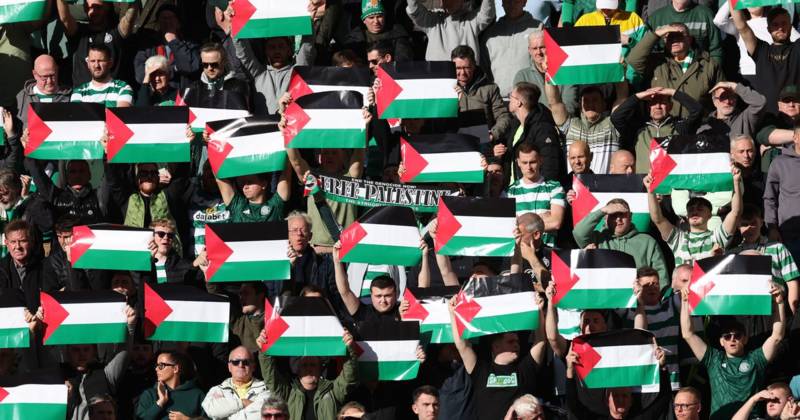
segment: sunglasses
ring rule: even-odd
[[[207,68],[216,69],[220,68],[220,63],[216,62],[203,62],[202,65],[203,68]]]
[[[368,60],[368,63],[374,65],[378,65],[380,62],[380,60],[378,59],[371,59],[373,60]]]
[[[155,365],[156,369],[161,370],[165,369],[167,367],[173,367],[177,365],[173,363],[158,363]]]
[[[743,338],[743,334],[740,332],[730,332],[732,333],[728,333],[722,334],[722,336],[723,340],[728,341],[736,340],[739,341]]]
[[[282,413],[263,413],[262,415],[262,419],[284,419],[285,415]]]
[[[174,239],[176,235],[172,232],[158,231],[154,231],[154,234],[160,238],[162,238],[162,239],[166,237],[170,239]]]
[[[251,361],[247,359],[233,359],[228,361],[228,363],[232,364],[234,366],[240,366],[246,367],[251,365]]]

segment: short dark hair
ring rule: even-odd
[[[316,285],[311,284],[304,286],[300,291],[299,296],[305,296],[310,293],[319,293],[320,295],[325,296],[326,294],[324,290],[320,287]]]
[[[785,15],[791,19],[791,15],[789,13],[785,8],[778,6],[772,8],[767,12],[766,16],[766,20],[768,24],[775,18],[781,15]]]
[[[377,51],[377,53],[381,56],[389,55],[394,56],[394,48],[392,44],[386,40],[380,40],[368,45],[367,52],[373,51]]]
[[[270,37],[266,38],[265,37],[264,44],[266,47],[266,43],[272,40],[282,40],[290,50],[293,50],[293,43],[292,38],[291,38],[287,36],[278,36],[274,37]]]
[[[697,196],[689,199],[686,205],[687,210],[690,207],[699,205],[707,208],[712,211],[713,207],[710,201],[705,198]]]
[[[721,320],[719,325],[721,329],[719,329],[722,334],[730,332],[738,332],[746,335],[746,329],[744,325],[740,322],[734,318],[730,317],[726,317]]]
[[[423,385],[418,387],[413,391],[412,396],[412,403],[416,403],[417,399],[422,395],[429,395],[439,398],[439,392],[437,388],[430,385]]]
[[[604,93],[599,86],[595,85],[589,85],[587,86],[586,86],[581,89],[579,97],[582,98],[587,95],[592,94],[596,94],[600,96],[604,101],[605,99],[605,95]]]
[[[395,288],[397,287],[395,282],[390,276],[386,275],[380,275],[373,279],[370,285],[370,289],[376,288],[379,289]]]
[[[538,156],[541,153],[538,147],[530,141],[525,141],[521,143],[516,148],[515,154],[515,158],[519,158],[521,153],[527,153],[536,152]]]
[[[763,219],[763,215],[761,209],[757,206],[751,203],[746,203],[743,207],[742,214],[739,220],[752,220],[756,218]]]
[[[452,50],[451,55],[451,60],[457,59],[464,59],[469,60],[473,65],[476,64],[475,52],[472,48],[466,45],[459,45]]]
[[[200,54],[207,53],[216,52],[220,54],[221,61],[223,71],[227,64],[227,60],[228,60],[226,52],[224,48],[220,43],[214,42],[207,42],[201,46],[200,50]]]
[[[54,232],[63,232],[72,231],[73,227],[80,225],[80,219],[78,216],[70,214],[64,214],[55,221],[54,228]]]
[[[337,67],[342,67],[346,64],[353,66],[359,66],[363,64],[363,61],[357,56],[353,50],[349,49],[343,49],[345,50],[338,51],[333,54],[331,60],[333,65]]]
[[[18,219],[10,222],[4,227],[3,232],[6,237],[13,232],[24,231],[27,233],[29,241],[34,239],[32,230],[32,226],[26,221],[22,219]]]
[[[636,275],[637,279],[644,277],[654,277],[659,278],[659,274],[658,271],[651,267],[647,266],[643,266],[639,268],[638,267]]]
[[[240,287],[245,286],[252,287],[256,295],[260,295],[261,294],[266,295],[267,291],[266,287],[263,282],[257,281],[255,282],[243,282]]]
[[[537,104],[541,95],[541,89],[537,85],[527,82],[519,82],[514,86],[514,90],[519,95],[525,109],[530,110]]]
[[[14,171],[10,169],[2,169],[0,172],[0,186],[4,187],[16,193],[16,195],[19,195],[22,189],[22,185],[19,174]]]
[[[112,51],[107,45],[100,43],[96,43],[90,45],[87,52],[87,59],[89,54],[92,51],[101,52],[109,59],[113,59],[113,55]]]

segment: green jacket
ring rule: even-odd
[[[621,251],[633,256],[637,267],[649,266],[658,271],[661,289],[672,283],[668,277],[665,262],[661,251],[656,241],[649,234],[640,233],[634,227],[627,233],[618,237],[614,236],[613,231],[606,227],[603,231],[597,232],[595,228],[605,215],[598,209],[585,217],[574,227],[573,233],[575,241],[580,248],[584,248],[590,244],[596,244],[599,249],[607,249]]]
[[[340,406],[346,402],[348,395],[357,383],[357,365],[354,354],[350,351],[350,358],[344,363],[342,371],[336,379],[332,381],[321,377],[319,380],[313,403],[317,419],[335,419]],[[269,390],[287,402],[291,419],[302,419],[305,400],[305,394],[301,384],[297,378],[288,379],[277,370],[274,362],[274,358],[263,353],[259,353],[259,359],[263,378]]]
[[[146,389],[139,398],[136,410],[136,419],[147,420],[167,420],[170,411],[178,411],[191,418],[198,416],[204,416],[205,414],[201,406],[205,396],[203,391],[198,388],[192,379],[183,383],[173,390],[168,389],[169,396],[169,400],[163,409],[156,404],[158,397],[156,386]]]

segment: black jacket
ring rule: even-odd
[[[511,127],[504,141],[507,151],[503,158],[504,173],[506,177],[506,186],[512,170],[514,171],[516,180],[522,176],[515,162],[516,148],[523,143],[530,143],[538,148],[541,165],[540,173],[547,180],[561,181],[566,173],[566,163],[561,140],[550,111],[544,106],[537,103],[533,109],[528,115],[525,121],[522,135],[519,141],[514,145],[514,135],[519,125],[518,119],[513,119]]]
[[[38,258],[31,258],[31,260],[25,267],[25,274],[24,279],[21,279],[12,259],[10,254],[0,259],[0,289],[14,289],[21,290],[25,297],[25,302],[29,311],[35,313],[40,305],[40,292],[47,284],[51,283],[54,276],[50,267]]]
[[[69,187],[61,188],[54,185],[52,181],[44,172],[40,166],[43,162],[28,158],[24,158],[24,165],[37,187],[37,192],[41,198],[51,204],[53,212],[53,217],[56,221],[62,216],[68,214],[79,217],[79,224],[84,225],[99,223],[105,220],[105,203],[101,203],[98,197],[98,191],[89,185],[79,191],[73,189]]]
[[[663,420],[667,419],[670,412],[670,405],[672,394],[670,379],[670,375],[666,369],[659,369],[660,383],[660,388],[658,393],[654,396],[642,394],[638,397],[634,396],[634,400],[632,405],[629,410],[631,414],[625,417],[631,420]],[[578,397],[578,388],[576,379],[566,378],[566,395],[567,407],[570,415],[569,419],[592,420],[610,419],[607,409],[602,413],[597,413],[592,411],[582,403]]]
[[[632,94],[610,114],[611,122],[620,134],[621,147],[635,154],[634,146],[640,133],[646,130],[648,124],[652,124],[649,113],[646,109],[646,102]],[[687,118],[682,118],[669,115],[661,124],[672,124],[673,134],[687,135],[695,133],[701,123],[703,108],[701,104],[682,91],[676,91],[673,98],[676,102],[680,103],[683,108],[687,109],[689,114]]]
[[[43,286],[45,291],[57,291],[63,289],[70,291],[85,290],[108,290],[110,287],[110,279],[107,271],[103,270],[96,270],[74,269],[68,260],[65,251],[59,246],[54,244],[51,252],[45,260],[45,264],[52,270],[52,278],[48,279],[48,283]]]

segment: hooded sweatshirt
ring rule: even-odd
[[[450,61],[450,55],[453,48],[460,45],[466,45],[472,48],[475,53],[477,63],[481,62],[479,45],[478,40],[480,33],[495,21],[495,5],[493,0],[482,0],[479,11],[472,10],[465,5],[462,9],[453,14],[449,14],[443,11],[434,12],[421,5],[419,0],[408,0],[406,11],[412,22],[427,35],[428,41],[425,59],[429,61]]]
[[[243,67],[254,80],[254,84],[256,92],[253,105],[253,111],[255,115],[276,114],[279,108],[278,99],[287,91],[292,72],[293,65],[287,65],[279,69],[274,68],[270,65],[265,65],[258,61],[249,43],[236,39],[234,43],[237,58],[239,59]]]
[[[528,12],[524,12],[522,16],[515,20],[511,20],[508,16],[501,17],[496,24],[491,26],[482,34],[481,67],[488,73],[490,78],[497,84],[503,97],[507,97],[513,87],[513,80],[518,70],[531,66],[531,59],[526,48],[520,48],[521,45],[527,45],[529,34],[538,28],[542,28],[542,23],[536,19]]]
[[[156,385],[144,391],[139,398],[136,410],[136,417],[143,420],[168,420],[170,411],[178,411],[191,418],[205,415],[201,406],[204,399],[204,393],[198,388],[193,380],[188,380],[174,389],[167,388],[169,396],[169,400],[162,409],[156,403],[158,396]]]
[[[769,225],[778,225],[784,243],[800,239],[800,218],[796,217],[800,214],[800,174],[800,157],[794,147],[790,146],[782,149],[782,154],[776,157],[771,163],[767,177],[764,196],[765,222]]]

